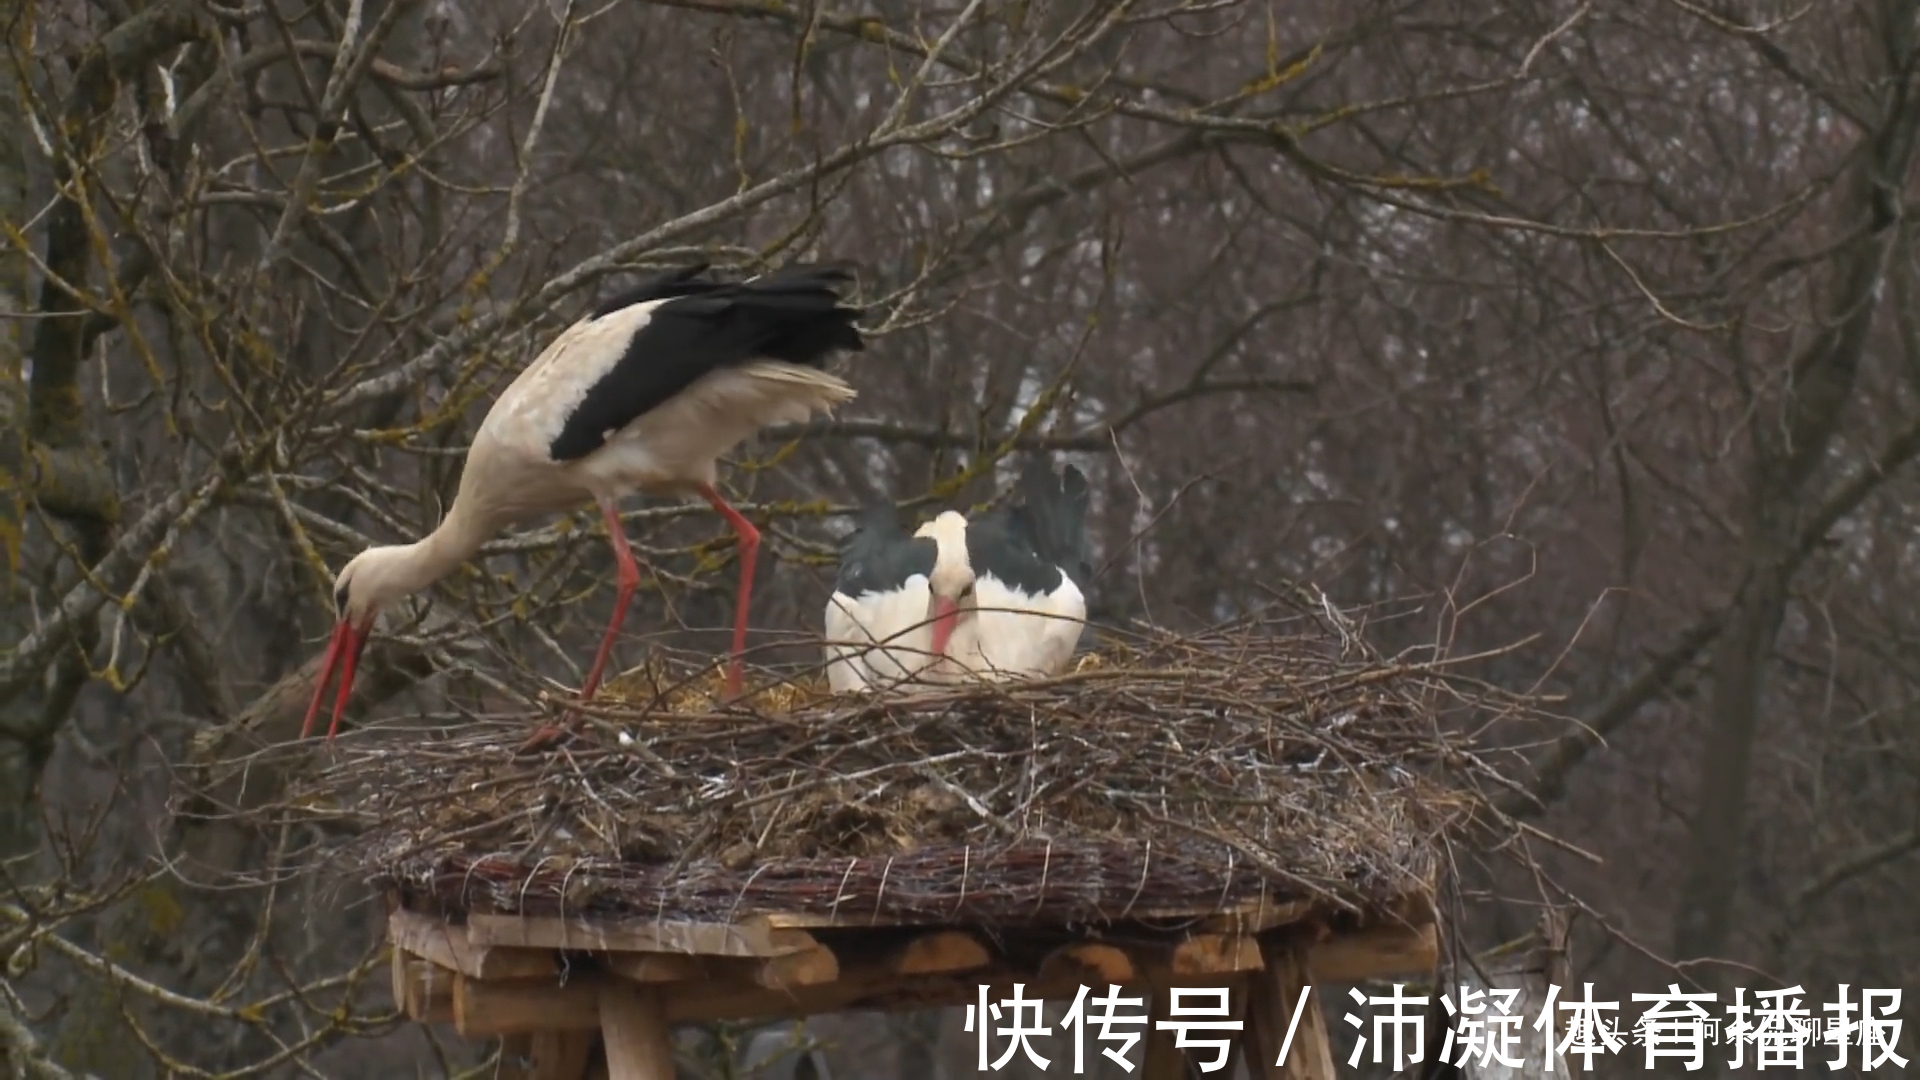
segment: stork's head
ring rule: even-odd
[[[968,556],[966,540],[967,520],[956,511],[945,511],[918,529],[915,536],[934,539],[937,545],[936,561],[929,579],[931,595],[932,653],[943,656],[963,606],[971,606],[974,590],[975,575]]]
[[[428,585],[438,574],[429,575],[421,544],[371,547],[348,562],[335,578],[334,593],[336,623],[303,725],[302,739],[309,735],[327,687],[337,669],[341,675],[329,738],[334,734],[350,694],[357,664],[372,628],[382,610],[407,595]]]
[[[335,580],[334,598],[337,617],[364,632],[370,629],[378,614],[407,596],[426,588],[444,574],[446,569],[429,542],[370,547],[344,565]]]

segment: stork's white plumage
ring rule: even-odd
[[[951,510],[921,526],[911,538],[901,532],[890,505],[869,506],[858,529],[843,542],[839,574],[824,616],[829,686],[837,693],[904,685],[922,674],[944,651],[957,621],[956,600],[972,592],[973,575],[965,557],[965,518]]]
[[[1083,475],[1069,465],[1063,483],[1042,459],[1035,459],[1023,474],[1013,507],[972,520],[949,510],[921,527],[912,539],[901,534],[889,510],[872,510],[844,547],[840,577],[825,616],[829,683],[837,693],[897,686],[908,676],[921,683],[941,683],[976,677],[995,679],[1043,677],[1066,669],[1084,629],[1086,606],[1082,586],[1089,578],[1084,529],[1088,492]]]
[[[978,577],[972,608],[956,627],[948,651],[951,666],[935,670],[937,675],[954,669],[993,679],[1043,677],[1064,672],[1083,633],[1086,610],[1085,597],[1072,578],[1062,572],[1055,587],[1028,592],[1004,583],[984,572]]]
[[[1087,604],[1082,590],[1092,575],[1086,551],[1085,524],[1089,493],[1084,476],[1071,464],[1057,477],[1044,458],[1035,456],[1022,473],[1011,508],[970,521],[965,546],[977,580],[947,649],[950,663],[935,670],[957,677],[976,676],[993,679],[1046,677],[1065,670],[1084,631]]]
[[[309,734],[334,669],[342,675],[328,738],[337,730],[367,634],[382,608],[431,584],[474,555],[488,538],[508,524],[592,501],[599,504],[620,570],[613,615],[581,689],[584,701],[597,689],[640,575],[618,517],[618,500],[634,491],[705,498],[738,534],[741,571],[727,687],[737,694],[759,533],[714,490],[717,459],[767,425],[804,420],[856,396],[851,386],[820,368],[834,349],[862,350],[854,309],[841,306],[834,287],[851,276],[838,268],[801,265],[738,284],[707,279],[704,265],[662,276],[614,298],[562,333],[495,401],[470,446],[455,500],[440,525],[418,543],[369,548],[347,564],[335,579],[337,621],[301,735]],[[555,733],[545,728],[529,745]]]

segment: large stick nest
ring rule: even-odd
[[[675,684],[659,661],[608,687],[583,735],[558,752],[515,756],[534,720],[481,722],[435,736],[345,738],[293,801],[306,812],[353,825],[348,862],[415,908],[530,914],[725,919],[761,912],[804,912],[883,921],[1057,924],[1110,921],[1160,912],[1301,899],[1365,913],[1432,890],[1450,836],[1480,804],[1481,767],[1462,734],[1523,703],[1454,674],[1444,663],[1386,660],[1367,651],[1345,628],[1296,623],[1104,645],[1068,674],[1046,682],[969,686],[888,701],[830,696],[809,677],[761,689],[733,705],[717,705],[707,676]]]

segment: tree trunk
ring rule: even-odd
[[[1792,381],[1776,417],[1764,408],[1751,425],[1754,455],[1745,520],[1745,570],[1723,632],[1712,653],[1709,692],[1709,728],[1697,781],[1687,875],[1674,916],[1674,960],[1720,956],[1728,943],[1740,869],[1753,750],[1771,658],[1788,603],[1800,528],[1807,508],[1823,501],[1810,487],[1851,400],[1899,225],[1898,192],[1904,189],[1916,126],[1911,69],[1914,44],[1914,5],[1908,0],[1887,0],[1878,9],[1883,30],[1884,97],[1877,103],[1878,127],[1862,135],[1834,228],[1841,233],[1865,227],[1865,234],[1836,255],[1834,281],[1818,312],[1821,331],[1792,362]]]
[[[22,343],[23,319],[0,317],[0,563],[0,610],[13,610],[24,537],[31,464],[26,429],[27,408]],[[0,128],[11,134],[0,142],[0,218],[12,222],[27,220],[27,140],[19,136],[28,129],[16,79],[0,79]],[[17,741],[0,739],[0,861],[32,849],[35,844],[34,817],[28,799],[26,756]],[[10,245],[0,247],[0,302],[7,316],[28,311],[29,261]],[[20,0],[0,0],[0,20],[13,29],[11,48],[24,55],[29,23]],[[22,626],[9,617],[9,625]]]

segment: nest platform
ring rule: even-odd
[[[837,924],[811,916],[758,915],[733,924],[681,920],[625,921],[475,914],[460,922],[396,907],[389,915],[393,995],[408,1017],[421,1022],[451,1022],[464,1037],[504,1036],[502,1075],[553,1080],[672,1080],[672,1025],[723,1020],[763,1021],[850,1010],[900,1010],[956,1006],[977,1001],[984,985],[990,1002],[1012,996],[1016,983],[1028,999],[1072,1000],[1082,986],[1097,994],[1114,984],[1151,1000],[1153,1017],[1164,1018],[1172,987],[1226,987],[1234,1016],[1245,1024],[1236,1052],[1249,1054],[1255,1075],[1332,1080],[1332,1047],[1318,1003],[1300,1009],[1308,985],[1394,976],[1430,977],[1438,962],[1438,924],[1431,911],[1411,904],[1399,919],[1358,930],[1335,931],[1305,904],[1264,911],[1195,909],[1097,928],[998,929]],[[1145,1040],[1145,1080],[1175,1080],[1188,1074],[1172,1033],[1148,1031]]]
[[[1481,767],[1462,735],[1524,705],[1433,663],[1380,658],[1341,626],[1303,619],[1293,624],[1107,646],[1055,680],[949,688],[883,700],[831,696],[802,676],[720,703],[709,678],[656,663],[609,686],[580,736],[557,751],[516,755],[535,717],[495,717],[425,737],[373,730],[353,734],[293,802],[306,814],[351,827],[336,855],[387,893],[395,999],[418,1021],[452,1021],[463,1035],[508,1037],[508,1066],[541,1078],[670,1079],[673,1023],[798,1017],[848,1009],[907,1009],[973,1003],[984,984],[997,1001],[1022,982],[1028,997],[1072,998],[1080,985],[1146,989],[1160,1011],[1172,986],[1227,986],[1248,1027],[1242,1046],[1265,1076],[1333,1076],[1320,1009],[1295,1010],[1306,985],[1431,972],[1441,939],[1436,899],[1455,839],[1483,805]],[[1171,1031],[1147,1036],[1148,1080],[1181,1075]],[[1272,1064],[1291,1030],[1288,1062]]]

